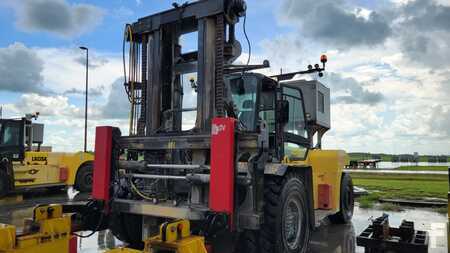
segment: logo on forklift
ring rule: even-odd
[[[47,161],[47,157],[32,157],[32,161],[37,161],[46,162]]]
[[[212,133],[210,134],[214,135],[218,135],[221,132],[225,130],[226,126],[225,128],[225,125],[221,124],[219,125],[213,124],[212,127],[211,131]]]

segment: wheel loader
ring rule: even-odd
[[[349,163],[345,151],[322,149],[322,137],[330,127],[330,90],[318,80],[325,70],[327,56],[322,56],[319,63],[304,70],[271,76],[260,74],[257,70],[270,67],[269,61],[254,65],[235,63],[242,52],[242,45],[236,38],[237,25],[243,23],[245,31],[246,7],[245,0],[201,0],[190,3],[174,4],[172,9],[141,18],[136,22],[126,25],[123,44],[125,73],[124,88],[131,104],[129,133],[123,135],[118,128],[107,126],[96,127],[94,181],[91,201],[86,205],[64,205],[58,215],[53,215],[60,207],[47,206],[43,211],[49,224],[65,217],[62,213],[72,213],[72,231],[109,229],[128,247],[115,249],[109,252],[272,252],[307,252],[311,232],[325,217],[336,223],[350,222],[353,214],[353,186],[351,177],[342,170]],[[57,238],[67,238],[67,250],[73,249],[73,238],[60,232]],[[315,79],[308,81],[297,78],[307,74]],[[7,246],[19,245],[12,240]]]
[[[92,169],[94,157],[92,154],[82,152],[74,153],[52,152],[48,150],[44,150],[41,146],[43,142],[44,130],[44,125],[31,122],[33,119],[37,119],[39,113],[33,113],[17,119],[0,119],[0,197],[4,197],[10,193],[17,192],[28,192],[44,188],[60,189],[69,186],[73,186],[81,192],[87,192],[91,191],[93,173]]]

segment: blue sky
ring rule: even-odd
[[[324,138],[325,148],[337,148],[353,151],[399,153],[450,154],[450,86],[450,44],[450,3],[446,0],[248,0],[247,29],[252,45],[252,62],[257,63],[269,59],[272,67],[263,72],[269,74],[278,73],[281,67],[285,70],[298,70],[317,62],[321,53],[329,55],[328,71],[321,81],[332,89],[332,129]],[[121,83],[122,69],[121,57],[123,28],[125,24],[156,12],[170,8],[172,1],[156,0],[122,0],[100,1],[54,0],[5,0],[0,3],[0,74],[0,104],[3,108],[4,117],[17,116],[34,111],[41,111],[40,122],[46,123],[46,142],[57,150],[73,151],[82,148],[84,69],[82,62],[84,54],[77,46],[89,46],[93,65],[90,70],[90,100],[89,145],[92,149],[95,125],[116,125],[127,133],[127,116],[129,109]],[[245,61],[248,56],[246,43],[242,36],[242,21],[236,29],[244,51],[239,61]]]

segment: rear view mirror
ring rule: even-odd
[[[282,101],[278,101],[277,110],[278,121],[282,123],[287,123],[289,120],[289,102],[286,100],[280,100]]]

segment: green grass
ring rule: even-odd
[[[381,198],[410,199],[408,200],[419,199],[429,197],[446,199],[448,190],[448,181],[446,175],[407,175],[358,173],[355,173],[350,176],[352,176],[354,185],[369,190],[370,194],[357,198],[361,208],[371,208]],[[380,208],[390,209],[395,207],[384,204]]]
[[[420,171],[447,171],[448,169],[448,167],[446,166],[401,166],[397,168],[394,169],[399,170],[403,170]]]
[[[354,179],[354,185],[362,187],[368,190],[378,190],[383,192],[383,198],[390,198],[413,199],[419,199],[427,197],[446,198],[448,189],[448,182],[444,181],[419,181],[397,180],[384,180],[362,179]]]
[[[379,193],[370,193],[370,194],[362,196],[358,198],[359,206],[361,208],[372,208],[375,202],[378,202],[381,197]]]
[[[374,154],[359,152],[355,152],[353,153],[349,153],[350,160],[359,160],[372,159],[372,155],[375,155],[380,156],[382,161],[391,162],[394,155],[390,154]],[[419,162],[428,162],[428,155],[419,155]],[[450,155],[447,159],[447,162],[450,162]]]
[[[351,177],[355,180],[356,179],[365,179],[381,181],[386,180],[394,180],[415,181],[443,181],[447,182],[448,180],[448,176],[446,175],[422,175],[406,174],[402,174],[380,173],[375,174],[371,173],[351,173]]]

